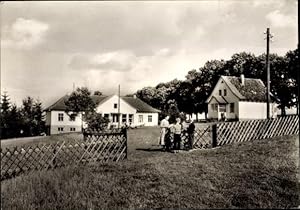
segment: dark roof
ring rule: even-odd
[[[134,108],[137,109],[137,112],[160,112],[160,111],[152,107],[144,102],[138,98],[130,97],[121,97],[122,99]],[[52,105],[45,109],[45,111],[57,110],[58,111],[65,111],[66,109],[65,101],[67,100],[69,96],[67,95],[66,95],[62,97]],[[104,102],[110,98],[112,96],[100,96],[95,95],[91,96],[93,101],[98,105]]]
[[[45,109],[45,111],[57,110],[58,111],[65,111],[66,109],[65,101],[70,97],[67,95],[66,95],[62,97],[52,105]],[[105,99],[109,97],[107,96],[100,96],[95,95],[91,96],[92,100],[97,104],[98,104],[104,100]]]
[[[236,90],[231,90],[234,92],[238,91],[239,94],[236,94],[242,101],[250,101],[265,102],[267,101],[266,94],[266,88],[264,84],[260,79],[248,78],[244,78],[244,85],[241,84],[241,82],[240,77],[227,76],[223,76],[223,78],[231,83],[234,87],[232,89],[236,88]],[[240,95],[243,97],[239,97]]]
[[[159,110],[154,108],[143,101],[141,99],[132,97],[120,97],[130,105],[136,109],[137,109],[137,112],[147,112],[145,113],[152,112],[150,113],[156,112],[160,112]]]

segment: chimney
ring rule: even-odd
[[[240,76],[240,80],[242,81],[240,81],[242,86],[244,86],[245,82],[244,74],[241,74]]]

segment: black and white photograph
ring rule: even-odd
[[[203,209],[300,209],[299,82],[300,78],[298,0],[256,0],[142,1],[97,1],[0,1],[0,75],[1,209]]]

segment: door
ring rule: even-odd
[[[226,104],[219,104],[219,119],[224,120],[226,119]]]

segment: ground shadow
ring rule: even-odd
[[[141,151],[154,152],[163,152],[165,151],[161,148],[137,148],[135,149]]]

